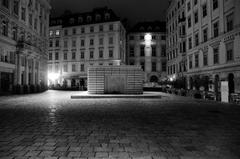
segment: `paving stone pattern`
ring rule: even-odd
[[[70,99],[70,96],[77,92],[49,91],[40,94],[0,97],[0,158],[3,159],[240,159],[240,105],[225,104],[174,96],[161,93],[163,97],[159,99]]]

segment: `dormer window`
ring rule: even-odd
[[[150,25],[148,28],[148,31],[151,31],[152,29],[152,27]]]
[[[83,23],[83,18],[82,17],[78,17],[78,23]]]
[[[74,24],[74,18],[70,18],[69,22],[70,24]]]
[[[105,18],[106,22],[108,20],[110,20],[110,14],[108,13],[105,14]]]
[[[88,23],[92,21],[92,17],[91,16],[87,16],[87,21]]]
[[[101,20],[101,16],[100,15],[96,15],[96,20],[97,22]]]
[[[140,31],[144,31],[144,27],[140,27],[139,31],[140,29]]]

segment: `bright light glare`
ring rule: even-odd
[[[170,78],[171,83],[173,80],[173,78]]]
[[[152,35],[148,33],[149,34],[146,34],[144,38],[145,40],[145,44],[148,46],[152,45],[151,44],[152,39]]]
[[[60,76],[58,73],[49,73],[48,75],[48,79],[53,81],[57,80]]]

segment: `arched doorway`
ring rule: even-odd
[[[235,91],[234,78],[234,74],[230,73],[228,76],[228,81],[229,89],[229,93],[234,93]]]
[[[157,83],[158,81],[158,77],[154,75],[150,77],[150,82],[154,82]]]

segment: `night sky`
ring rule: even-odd
[[[114,11],[117,15],[118,16],[122,18],[122,19],[127,18],[130,25],[132,25],[137,22],[140,21],[164,20],[165,20],[165,14],[168,4],[168,0],[52,0],[52,17],[55,17],[60,15],[66,10],[70,10],[75,13],[76,12],[80,13],[82,12],[91,11],[93,8],[98,7],[102,7],[106,6],[114,10]]]

